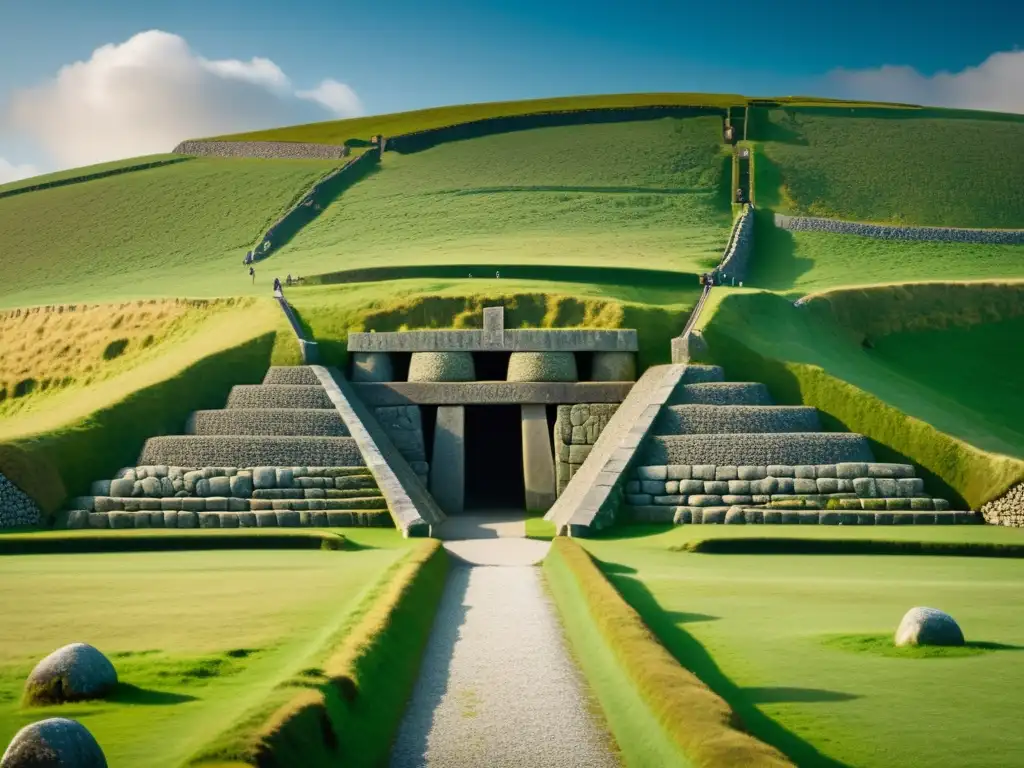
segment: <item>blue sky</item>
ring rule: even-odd
[[[865,0],[848,4],[793,2],[783,5],[737,0],[727,4],[659,0],[480,2],[389,0],[385,3],[191,0],[36,0],[32,2],[0,1],[0,158],[41,171],[115,154],[121,139],[104,144],[100,135],[119,125],[165,143],[172,130],[231,125],[230,114],[210,115],[212,97],[197,106],[181,82],[166,93],[183,107],[173,129],[160,130],[117,100],[164,92],[168,75],[141,50],[97,74],[83,73],[54,86],[59,69],[75,62],[89,62],[98,47],[123,44],[145,30],[159,30],[180,37],[193,58],[218,62],[270,59],[283,78],[236,72],[230,65],[201,65],[218,76],[244,80],[239,101],[254,98],[253,81],[274,91],[279,110],[238,109],[238,129],[269,121],[299,122],[355,113],[380,113],[442,104],[589,93],[640,91],[725,91],[756,95],[803,93],[862,96],[1024,111],[1024,4],[1001,0],[912,2]],[[349,101],[308,96],[324,79],[346,85],[354,93]],[[113,69],[133,66],[134,56],[146,59],[149,75],[138,66],[130,89]],[[218,88],[223,82],[195,77],[191,89]],[[227,90],[217,90],[219,101],[231,100]]]

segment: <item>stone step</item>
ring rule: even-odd
[[[799,524],[834,525],[932,525],[977,524],[982,522],[977,513],[961,511],[890,511],[878,512],[864,511],[800,510],[774,510],[734,506],[700,507],[681,506],[677,507],[636,507],[629,510],[634,522],[677,524],[780,524],[795,525]]]
[[[842,433],[739,433],[735,434],[703,434],[650,437],[638,456],[639,465],[669,465],[702,464],[709,465],[834,464],[845,462],[872,462],[873,458],[868,442],[863,435]]]
[[[249,497],[264,490],[318,488],[344,490],[377,488],[376,481],[366,467],[262,467],[239,469],[232,467],[208,467],[195,469],[172,466],[149,466],[122,468],[113,480],[103,480],[92,482],[90,496],[144,497],[155,498],[181,496],[222,496]]]
[[[771,477],[757,480],[704,480],[700,479],[658,480],[641,479],[626,481],[625,493],[635,495],[644,495],[655,498],[697,495],[739,497],[762,497],[760,504],[766,502],[768,497],[837,496],[856,498],[919,498],[925,496],[923,479],[918,478],[880,479],[870,478],[844,479],[822,477],[818,478],[780,478]],[[727,501],[726,504],[753,503],[748,499],[744,501]],[[630,503],[641,504],[653,502],[634,501]]]
[[[269,368],[262,382],[265,385],[320,385],[320,381],[310,366],[274,366]]]
[[[246,436],[219,436],[185,435],[154,437],[146,441],[139,459],[139,464],[154,464],[208,466],[292,467],[297,465],[342,466],[356,467],[365,465],[354,438],[348,437],[317,437],[271,436],[256,440]]]
[[[91,512],[136,511],[238,511],[284,509],[306,510],[311,509],[337,510],[386,509],[386,504],[379,494],[365,493],[364,495],[347,497],[303,496],[295,498],[185,497],[147,498],[143,497],[78,497],[71,500],[67,508]]]
[[[854,480],[860,478],[893,479],[916,477],[914,466],[907,464],[872,462],[847,463],[811,465],[657,465],[634,467],[630,479],[643,480],[758,480],[768,478],[794,478],[813,479],[817,478]]]
[[[766,386],[762,383],[750,382],[713,382],[709,383],[686,384],[677,386],[666,405],[702,404],[707,405],[772,405],[773,402]]]
[[[334,409],[334,406],[323,387],[319,385],[237,385],[232,388],[227,401],[226,408],[233,409],[275,409],[279,408],[298,409]]]
[[[796,432],[817,432],[822,430],[817,410],[811,407],[797,406],[744,406],[676,405],[662,408],[653,426],[653,435],[701,434]]]
[[[383,509],[347,510],[332,510],[328,509],[306,510],[269,509],[252,511],[194,511],[188,510],[89,512],[82,510],[73,510],[62,514],[58,524],[60,528],[79,529],[85,528],[102,529],[165,528],[188,529],[290,527],[393,527],[394,523],[389,513]]]
[[[349,436],[349,431],[336,410],[287,408],[259,409],[231,408],[233,409],[196,411],[190,416],[185,429],[186,434],[199,435],[322,436]]]
[[[642,491],[638,493],[625,493],[626,505],[637,507],[678,507],[682,506],[703,507],[734,506],[754,506],[781,509],[827,509],[854,511],[860,510],[873,511],[900,510],[917,511],[948,511],[950,506],[947,500],[918,495],[912,496],[860,498],[852,494],[734,494],[726,492],[713,493],[671,494],[658,495],[646,493]]]
[[[690,384],[720,382],[724,382],[724,372],[722,367],[713,365],[692,364],[688,364],[681,381],[683,385]]]

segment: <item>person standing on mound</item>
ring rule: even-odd
[[[249,271],[249,273],[252,279],[252,283],[254,284],[255,278],[255,272],[254,267],[250,266]]]

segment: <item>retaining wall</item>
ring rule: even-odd
[[[1012,487],[1002,496],[982,506],[980,511],[986,522],[991,524],[1015,527],[1024,527],[1024,483],[1019,483]]]
[[[38,525],[42,518],[39,508],[31,498],[7,479],[4,475],[0,474],[0,529],[21,526]]]
[[[560,495],[587,458],[601,433],[619,406],[615,404],[594,404],[558,405],[554,435],[556,482],[556,494]]]
[[[401,405],[374,408],[374,416],[384,430],[394,446],[399,451],[422,482],[426,485],[429,473],[420,405]]]
[[[754,233],[754,217],[752,208],[748,205],[743,210],[733,229],[730,240],[721,262],[714,271],[715,284],[731,284],[734,279],[737,284],[745,280],[747,270],[753,247]]]
[[[897,226],[865,223],[814,217],[797,217],[775,213],[774,224],[781,229],[793,231],[810,231],[861,236],[879,239],[952,242],[985,244],[1024,245],[1024,230],[971,229],[961,228]]]
[[[311,143],[261,141],[214,141],[188,140],[180,143],[174,150],[175,154],[199,156],[235,158],[284,159],[311,159],[326,160],[342,158],[348,156],[350,150],[343,145],[338,145]]]

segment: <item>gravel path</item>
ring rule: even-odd
[[[503,537],[449,542],[445,544],[456,557],[426,650],[421,673],[392,751],[391,768],[427,766],[449,768],[492,766],[611,768],[618,765],[603,723],[591,713],[581,677],[566,648],[554,608],[542,585],[540,568],[530,564],[542,558],[548,543]],[[462,561],[511,563],[506,565],[474,565]]]

